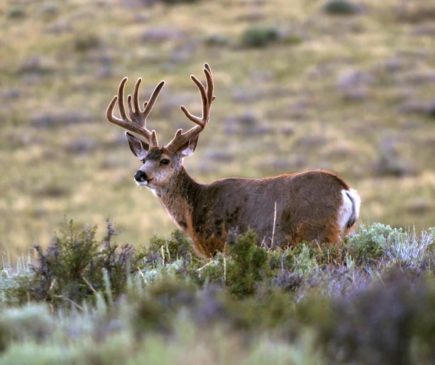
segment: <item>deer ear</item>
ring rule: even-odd
[[[128,132],[125,133],[129,144],[129,146],[132,152],[139,160],[143,160],[145,159],[149,149],[149,145],[133,135]]]
[[[192,139],[180,149],[180,153],[182,157],[187,157],[193,154],[194,150],[195,151],[199,136],[196,136],[196,137]]]

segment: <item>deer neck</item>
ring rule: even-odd
[[[195,181],[186,171],[182,166],[180,170],[176,175],[174,175],[166,188],[160,190],[157,194],[160,200],[179,227],[188,232],[192,230],[192,213],[199,194],[203,188],[203,186]]]

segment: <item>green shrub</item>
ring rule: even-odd
[[[136,252],[132,246],[126,245],[119,247],[112,242],[115,233],[112,225],[108,222],[106,235],[101,242],[96,240],[96,227],[83,227],[69,220],[64,225],[45,252],[40,246],[35,247],[37,258],[36,264],[32,267],[33,276],[17,278],[17,285],[5,290],[9,302],[16,302],[23,303],[29,300],[46,301],[56,306],[66,303],[79,308],[81,302],[93,298],[96,293],[100,291],[105,292],[109,300],[112,295],[116,296],[125,291],[129,274],[141,264],[144,254]]]
[[[227,264],[228,258],[223,254],[217,254],[213,259],[205,264],[198,268],[192,268],[196,271],[192,272],[192,276],[197,278],[199,284],[202,285],[214,284],[225,285],[226,277]]]
[[[160,256],[160,257],[164,263],[173,262],[180,259],[191,261],[196,259],[193,254],[190,241],[186,237],[181,231],[177,230],[171,233],[170,239],[167,239],[156,237],[151,238],[148,250],[148,254]]]
[[[348,1],[344,0],[328,0],[324,6],[324,11],[329,14],[338,15],[351,15],[355,14],[359,11],[358,10],[357,6]]]
[[[267,46],[272,43],[278,41],[279,37],[279,33],[275,28],[269,27],[259,27],[255,26],[247,29],[243,33],[241,39],[241,43],[243,47],[254,48],[259,48]]]
[[[376,223],[369,226],[361,226],[358,231],[358,232],[351,236],[347,240],[347,247],[351,256],[355,259],[358,264],[375,262],[377,260],[383,255],[389,241],[398,235],[400,231],[389,226],[380,223]]]
[[[81,52],[86,52],[97,48],[100,46],[101,42],[97,34],[87,32],[83,34],[79,34],[76,38],[74,42],[74,47],[76,51]]]
[[[20,6],[14,6],[7,11],[7,16],[11,18],[18,19],[20,19],[26,17],[26,13],[24,8]]]
[[[199,266],[192,266],[190,273],[191,277],[201,285],[217,284],[228,288],[231,293],[238,297],[242,297],[252,295],[255,293],[257,286],[261,281],[270,277],[271,271],[268,252],[263,248],[258,246],[256,236],[253,231],[250,231],[237,237],[234,243],[230,245],[227,255],[223,254],[218,254],[211,260],[207,263]]]
[[[292,256],[292,268],[294,272],[304,276],[309,274],[318,268],[318,265],[316,259],[313,254],[312,250],[305,244],[303,244],[298,248],[298,252],[294,252]]]
[[[230,248],[229,253],[230,259],[227,264],[226,284],[232,294],[241,297],[253,294],[259,281],[266,278],[269,273],[268,257],[265,249],[257,246],[257,239],[254,231],[250,231],[238,237],[237,241]]]
[[[34,299],[34,298],[30,293],[32,286],[34,282],[34,277],[33,273],[29,274],[20,274],[15,276],[11,281],[2,291],[2,302],[5,302],[9,304],[22,304]]]

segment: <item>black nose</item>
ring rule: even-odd
[[[139,170],[135,173],[134,178],[137,182],[141,182],[148,181],[148,177],[147,177],[146,173],[140,170]]]

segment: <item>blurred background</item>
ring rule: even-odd
[[[210,62],[214,72],[217,99],[214,105],[211,123],[202,135],[195,155],[185,161],[188,170],[200,183],[231,176],[258,177],[313,168],[325,168],[335,171],[360,192],[363,200],[362,223],[380,222],[420,229],[435,225],[435,2],[426,0],[353,0],[224,0],[220,1],[166,0],[46,0],[2,0],[0,4],[0,117],[0,246],[10,252],[18,252],[38,243],[47,244],[53,232],[67,216],[81,222],[102,226],[109,217],[118,229],[118,241],[143,245],[153,234],[168,234],[175,227],[153,194],[136,186],[131,178],[140,164],[130,152],[121,129],[104,121],[105,110],[123,76],[129,76],[129,89],[137,77],[143,77],[142,97],[147,96],[161,78],[167,81],[148,124],[157,130],[161,141],[168,141],[178,127],[188,128],[189,123],[179,109],[180,104],[187,104],[193,112],[199,111],[201,104],[197,90],[189,78],[191,72],[201,77],[203,62]]]

